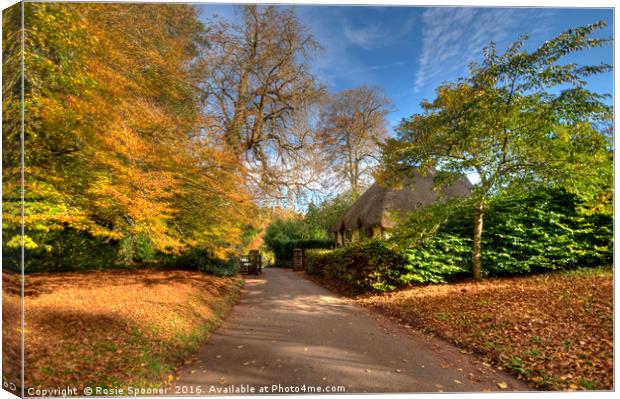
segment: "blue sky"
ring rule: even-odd
[[[534,48],[567,29],[605,19],[609,25],[596,36],[613,36],[613,11],[608,9],[511,8],[439,7],[307,6],[297,5],[296,10],[301,21],[314,35],[324,48],[314,61],[314,69],[319,78],[334,92],[364,84],[382,86],[395,105],[395,110],[388,117],[393,128],[401,119],[418,112],[420,100],[434,98],[434,90],[443,81],[451,81],[467,73],[468,63],[481,59],[482,49],[491,41],[496,41],[499,52],[503,50],[521,34],[526,33],[530,36],[527,48]],[[609,46],[573,55],[566,60],[583,64],[613,63],[613,48]],[[231,20],[235,19],[233,7],[225,5],[202,5],[202,14],[205,19],[214,13]],[[590,88],[598,92],[613,93],[613,75],[609,73],[591,79]]]

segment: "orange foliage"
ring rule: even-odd
[[[191,246],[209,247],[222,255],[244,244],[243,232],[252,223],[256,208],[245,185],[243,167],[222,142],[190,140],[187,132],[197,132],[208,120],[201,110],[196,91],[197,79],[189,67],[196,54],[196,47],[205,30],[191,5],[139,4],[91,4],[27,3],[26,8],[25,47],[26,79],[26,233],[35,237],[53,229],[71,228],[114,239],[138,235],[147,236],[154,248],[163,252],[179,252]],[[5,191],[15,195],[5,198],[5,218],[15,230],[19,223],[18,175],[9,167],[5,172]],[[5,132],[5,144],[18,139],[19,130],[13,125],[12,130]]]

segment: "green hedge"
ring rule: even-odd
[[[306,251],[306,269],[308,273],[328,280],[346,289],[357,293],[369,291],[383,291],[392,290],[402,285],[401,277],[405,270],[405,258],[396,251],[390,248],[387,242],[377,239],[373,239],[332,250],[312,250]]]
[[[266,244],[274,254],[276,267],[292,267],[293,255],[293,249],[299,249],[307,250],[310,249],[325,249],[334,247],[334,240],[310,239],[301,239],[299,240],[271,240]]]
[[[611,214],[584,211],[582,201],[577,197],[562,190],[535,190],[519,196],[496,198],[487,207],[483,240],[483,275],[499,276],[612,264],[613,259],[613,219]],[[469,277],[471,267],[471,240],[473,208],[470,204],[453,203],[433,206],[413,215],[393,232],[393,237],[388,241],[371,240],[330,251],[306,251],[307,272],[343,286],[355,292],[387,291],[413,283],[437,283]]]
[[[545,190],[539,189],[519,196],[496,198],[490,202],[485,218],[483,241],[483,275],[496,276],[542,272],[550,270],[570,269],[585,266],[595,266],[611,264],[613,260],[613,219],[611,214],[584,211],[583,204],[579,197],[561,190]],[[443,223],[434,239],[436,243],[452,240],[459,241],[460,245],[455,245],[451,251],[453,262],[469,270],[470,265],[471,231],[471,222],[472,208],[462,206]],[[442,255],[433,251],[438,257]]]
[[[308,273],[329,281],[352,293],[377,292],[390,291],[413,283],[444,282],[448,279],[454,279],[468,274],[468,269],[461,264],[461,255],[464,251],[469,255],[471,250],[462,246],[462,240],[458,239],[445,240],[427,245],[423,248],[404,250],[393,242],[376,239],[371,239],[332,250],[312,250],[306,251],[306,267]]]

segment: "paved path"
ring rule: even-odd
[[[506,382],[509,390],[528,390],[527,386],[507,375],[480,364],[469,355],[461,353],[451,345],[404,328],[378,314],[359,306],[353,300],[337,296],[307,279],[303,273],[282,269],[266,269],[261,277],[248,277],[240,302],[222,326],[211,337],[205,347],[180,370],[172,394],[240,393],[240,390],[255,389],[253,393],[308,393],[312,387],[344,387],[347,393],[362,392],[374,393],[389,392],[451,392],[499,390],[498,383]],[[273,385],[279,385],[274,392]]]

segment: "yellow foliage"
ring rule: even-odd
[[[226,254],[243,244],[245,226],[252,225],[256,207],[245,185],[241,165],[220,142],[191,142],[186,132],[196,131],[205,118],[195,98],[194,79],[187,67],[195,55],[195,42],[204,30],[191,5],[26,3],[25,56],[27,90],[25,94],[26,120],[26,198],[24,222],[27,230],[43,232],[53,229],[69,228],[116,240],[133,235],[146,235],[157,251],[178,252],[190,246],[208,247],[218,254]],[[9,166],[4,173],[4,217],[12,229],[19,226],[19,174]],[[3,144],[18,142],[19,127],[11,125],[11,131],[5,130]],[[18,98],[8,96],[2,117],[14,116],[6,108],[19,103]]]

